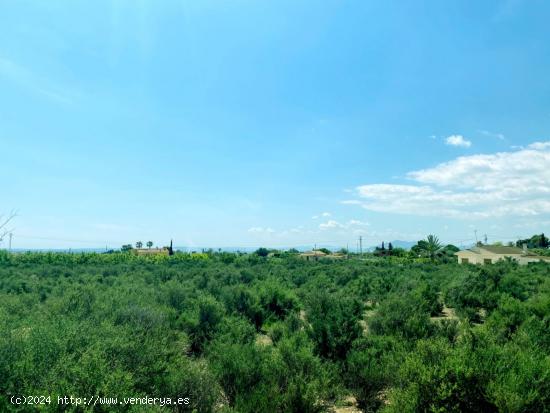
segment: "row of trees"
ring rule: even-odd
[[[379,247],[374,250],[373,255],[381,257],[393,256],[398,257],[421,258],[428,258],[433,261],[453,261],[455,252],[459,251],[459,248],[453,245],[443,245],[435,235],[428,235],[426,239],[418,241],[408,252],[402,248],[393,248],[391,241],[386,248],[384,243]]]
[[[123,251],[128,251],[132,249],[134,249],[133,248],[132,244],[126,244],[121,247],[122,252]],[[135,244],[135,246],[137,249],[141,249],[143,246],[143,242],[139,241],[138,240]],[[148,241],[146,244],[147,248],[151,249],[154,244],[153,241]]]
[[[426,239],[418,241],[409,251],[402,248],[395,248],[390,241],[387,246],[383,241],[380,247],[376,247],[372,254],[378,257],[385,257],[389,256],[417,258],[428,258],[432,260],[446,261],[454,259],[454,253],[460,249],[452,244],[445,245],[441,243],[437,236],[433,235],[428,235]],[[259,256],[266,257],[271,252],[277,256],[281,256],[281,251],[274,250],[270,250],[266,248],[260,248],[254,252]],[[321,248],[317,250],[330,254],[332,252],[325,248]],[[338,252],[345,254],[350,254],[346,249],[342,249]],[[298,250],[289,250],[288,253],[298,253]]]
[[[543,233],[539,235],[534,235],[530,238],[516,241],[516,246],[521,247],[525,244],[528,248],[535,249],[549,249],[550,245],[549,239]]]

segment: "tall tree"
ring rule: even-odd
[[[261,247],[255,251],[255,255],[256,254],[261,257],[267,257],[268,253],[269,255],[269,250],[267,248]]]
[[[429,234],[426,239],[425,250],[426,254],[433,260],[435,258],[436,254],[442,247],[442,245],[436,235]]]
[[[138,249],[142,248],[143,244],[141,241],[137,241],[139,242],[136,242],[136,248]]]
[[[411,251],[417,256],[423,256],[431,258],[433,260],[438,252],[442,248],[442,244],[440,243],[438,238],[434,235],[428,235],[426,239],[418,241],[416,245],[411,248]]]
[[[146,244],[149,249],[153,246],[153,242],[152,241],[148,241],[147,244]]]
[[[546,237],[545,236],[543,232],[540,237],[540,248],[548,248],[550,244],[549,241],[550,240]]]
[[[121,250],[122,251],[126,252],[132,250],[132,245],[130,244],[124,244],[126,245],[122,245]]]

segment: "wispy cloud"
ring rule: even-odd
[[[335,220],[329,220],[320,224],[319,225],[319,230],[324,231],[336,229],[352,230],[356,230],[361,229],[370,225],[369,223],[357,220],[350,220],[346,222],[342,223]]]
[[[545,150],[550,150],[550,141],[545,141],[547,142],[536,142],[529,145],[528,148],[531,149],[544,151]]]
[[[331,213],[329,212],[323,212],[317,215],[312,216],[312,219],[316,219],[330,217],[331,215]]]
[[[326,222],[319,224],[319,229],[324,230],[337,228],[341,228],[344,226],[338,222],[334,220],[330,220]]]
[[[275,230],[270,227],[250,227],[247,231],[256,237],[282,240],[288,239],[288,237],[293,238],[297,236],[313,236],[322,234],[331,236],[339,234],[354,235],[363,235],[367,233],[367,228],[370,224],[364,221],[353,219],[342,221],[338,221],[334,219],[328,219],[315,226],[301,225],[289,229]]]
[[[505,140],[505,136],[501,133],[489,132],[491,131],[483,130],[478,130],[479,133],[485,136],[495,138],[501,140]]]
[[[67,93],[63,88],[53,85],[52,82],[39,75],[33,71],[21,65],[10,59],[0,57],[0,78],[4,78],[31,92],[42,96],[57,103],[69,104],[73,102],[73,98],[71,93]]]
[[[521,150],[484,155],[463,156],[431,168],[408,172],[407,177],[416,183],[398,185],[381,183],[360,186],[356,188],[357,199],[342,202],[348,204],[360,204],[363,208],[373,211],[424,216],[441,216],[467,219],[516,216],[521,217],[539,217],[550,214],[550,141],[545,142],[536,142]]]
[[[269,227],[252,227],[248,229],[249,234],[250,233],[259,234],[271,234],[275,233],[275,230]]]
[[[445,141],[446,144],[452,146],[469,148],[472,144],[471,141],[467,140],[461,135],[452,135],[448,137],[447,137]]]

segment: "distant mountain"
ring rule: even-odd
[[[413,246],[417,244],[417,243],[418,242],[414,241],[392,240],[394,241],[384,242],[385,247],[387,248],[390,242],[392,245],[392,247],[401,248],[408,250]],[[376,247],[380,247],[381,245],[380,243],[379,245],[368,247],[367,251],[371,252],[375,250]]]
[[[393,240],[395,241],[391,241],[393,247],[397,247],[405,249],[409,249],[413,246],[417,244],[417,242],[415,241],[409,241],[397,240]]]

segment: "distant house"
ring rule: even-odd
[[[157,248],[137,249],[133,249],[134,253],[140,256],[149,255],[170,255],[169,247],[164,247],[162,248]]]
[[[317,261],[319,258],[323,258],[327,256],[325,252],[317,250],[311,250],[300,254],[300,257],[308,261]]]
[[[460,264],[492,264],[507,258],[516,261],[521,265],[525,265],[529,263],[543,261],[550,262],[550,257],[543,257],[529,252],[526,247],[522,248],[506,246],[498,246],[480,245],[469,249],[460,251],[455,253]]]
[[[337,252],[329,255],[328,257],[332,259],[342,259],[347,258],[347,254],[342,253],[338,252]]]
[[[174,254],[173,247],[173,243],[171,239],[170,246],[159,248],[149,248],[143,249],[145,248],[132,249],[132,251],[136,254],[140,256],[151,255],[165,255],[169,256]]]
[[[308,261],[316,261],[320,259],[320,258],[337,259],[341,259],[346,258],[346,255],[341,253],[334,253],[328,254],[322,251],[318,250],[310,250],[312,251],[307,251],[300,254],[299,256],[303,259],[307,260]]]

